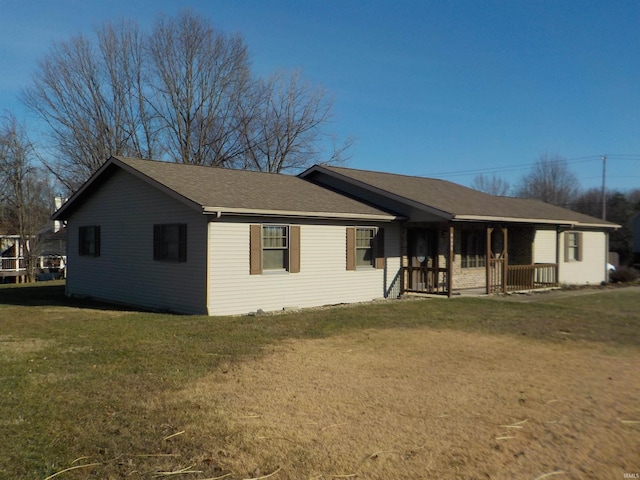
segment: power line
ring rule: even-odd
[[[520,164],[508,166],[493,167],[481,168],[469,170],[464,170],[448,171],[430,174],[419,175],[421,176],[430,177],[455,176],[461,176],[475,174],[502,172],[508,172],[526,169],[535,166],[537,162],[534,163]],[[562,159],[562,161],[568,164],[583,163],[599,160],[602,155],[592,155],[594,156],[571,158],[573,159]]]
[[[538,163],[533,161],[533,163],[519,164],[507,166],[490,167],[465,170],[456,170],[427,174],[421,174],[422,177],[437,178],[461,176],[465,176],[477,174],[511,172],[528,169],[534,166]],[[594,162],[601,160],[604,155],[589,155],[591,156],[578,157],[567,159],[558,160],[568,164],[572,164]],[[640,154],[606,154],[607,160],[636,160],[640,161]],[[640,178],[636,176],[615,176],[610,178]],[[600,177],[589,177],[592,178],[602,178]]]

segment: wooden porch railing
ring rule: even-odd
[[[17,271],[26,269],[24,257],[0,257],[0,271]]]
[[[415,292],[437,294],[447,294],[447,268],[442,268],[410,266],[403,267],[403,271],[405,282],[404,290],[408,292]]]
[[[509,265],[504,266],[504,259],[493,259],[489,261],[488,272],[488,293],[505,292],[536,289],[554,287],[558,286],[558,264]]]

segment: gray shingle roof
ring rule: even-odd
[[[71,204],[92,181],[100,181],[100,177],[113,168],[122,168],[196,207],[208,211],[230,212],[239,214],[290,215],[306,215],[324,217],[360,217],[364,219],[371,217],[379,217],[384,220],[392,220],[395,215],[311,183],[295,176],[172,163],[167,162],[123,157],[111,157],[101,169],[69,200]],[[68,204],[61,209],[63,219]]]
[[[527,221],[543,221],[553,223],[573,223],[586,225],[616,227],[616,224],[536,200],[508,197],[495,196],[444,180],[394,174],[329,166],[315,167],[320,170],[324,169],[343,178],[373,187],[379,192],[385,192],[394,196],[438,210],[455,219],[505,219]]]

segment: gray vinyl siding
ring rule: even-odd
[[[360,302],[399,294],[400,243],[398,226],[394,225],[381,225],[385,230],[386,269],[371,268],[346,271],[346,225],[314,224],[300,224],[300,273],[276,272],[266,272],[260,275],[249,275],[249,223],[217,221],[210,223],[209,232],[210,243],[209,252],[209,315],[244,314],[261,309],[265,311],[281,310],[286,307],[308,307],[332,304]]]
[[[68,220],[68,246],[67,291],[69,295],[85,296],[155,309],[185,313],[206,314],[206,260],[207,222],[205,216],[120,169],[104,182]],[[153,261],[153,224],[187,223],[187,261],[183,263]],[[78,232],[79,226],[100,225],[100,257],[78,256]]]

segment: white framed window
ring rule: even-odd
[[[79,227],[79,256],[87,256],[100,257],[100,226],[94,226],[83,226]]]
[[[279,270],[284,271],[288,270],[289,264],[289,228],[285,225],[262,225],[262,271],[277,271]]]
[[[358,227],[356,230],[356,267],[374,267],[375,251],[375,244],[374,242],[376,234],[376,229],[367,227]]]
[[[565,232],[565,262],[571,262],[582,261],[583,252],[582,251],[583,247],[582,242],[582,233],[569,231],[570,232]]]
[[[292,273],[299,273],[301,267],[300,263],[301,237],[301,225],[254,224],[249,227],[249,275],[259,275],[265,272],[275,272],[280,271]]]
[[[154,246],[153,257],[156,261],[179,262],[187,262],[187,224],[158,224],[154,226]]]
[[[346,270],[366,269],[368,268],[381,269],[385,269],[384,228],[378,227],[346,227]]]

